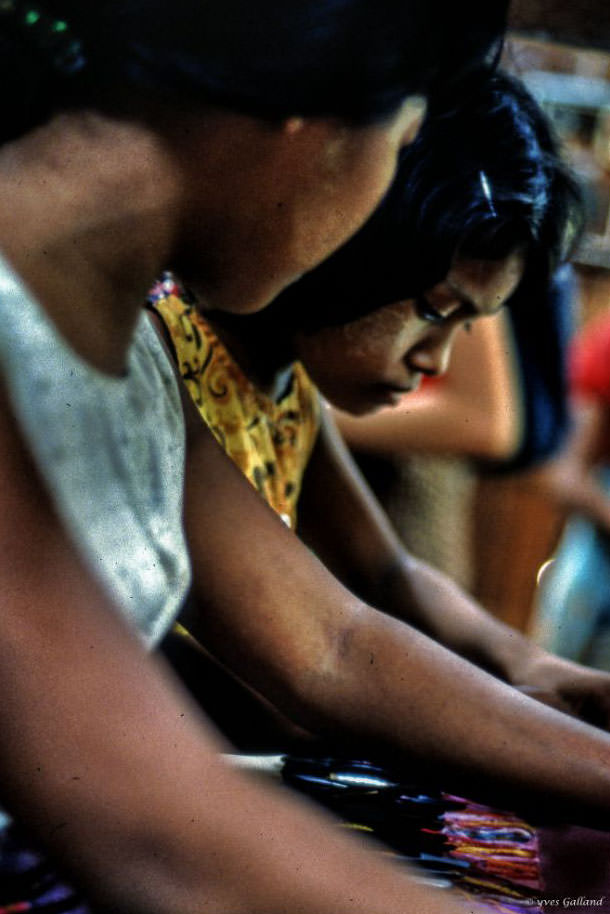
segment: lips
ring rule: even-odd
[[[410,384],[406,385],[392,385],[388,384],[380,385],[380,390],[389,394],[394,394],[398,396],[403,396],[414,391],[418,388],[420,381],[420,377],[412,380]]]
[[[405,387],[389,387],[388,389],[393,392],[399,395],[403,395],[411,392],[415,389],[416,385]]]
[[[411,388],[400,388],[387,385],[381,385],[376,388],[376,394],[379,400],[380,401],[394,405],[398,403],[405,395],[411,391]]]

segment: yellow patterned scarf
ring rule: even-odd
[[[165,325],[174,347],[180,372],[202,417],[222,447],[268,503],[293,530],[296,525],[296,509],[304,472],[314,446],[320,423],[319,394],[300,362],[294,363],[290,380],[284,394],[276,401],[258,389],[245,375],[227,349],[195,307],[173,293],[154,301],[153,306]]]

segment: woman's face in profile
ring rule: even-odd
[[[396,170],[399,151],[415,138],[425,114],[425,99],[413,95],[390,117],[374,125],[356,126],[326,118],[292,118],[280,125],[265,125],[253,119],[233,117],[233,134],[229,134],[222,154],[227,164],[216,189],[212,187],[215,231],[201,214],[210,209],[210,185],[197,185],[197,170],[192,168],[190,215],[182,249],[175,265],[176,272],[208,307],[236,313],[251,313],[263,308],[303,274],[314,268],[361,227],[388,189]],[[197,146],[192,143],[189,154],[192,158]]]
[[[329,128],[322,146],[316,169],[309,179],[305,179],[305,163],[297,164],[294,170],[295,185],[293,231],[277,238],[278,250],[290,251],[299,276],[317,266],[358,230],[374,210],[388,189],[396,173],[399,152],[415,139],[425,116],[426,102],[421,96],[408,97],[395,115],[377,124],[363,127],[350,127],[336,123]]]
[[[496,313],[514,293],[523,276],[524,256],[519,252],[497,261],[455,259],[447,277],[419,297],[390,304],[346,325],[327,328],[312,334],[299,333],[296,338],[296,354],[324,396],[334,405],[357,416],[398,402],[404,394],[415,389],[424,375],[438,376],[447,370],[455,335],[474,319]]]

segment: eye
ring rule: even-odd
[[[447,315],[446,315],[434,307],[427,299],[424,295],[420,295],[415,299],[414,304],[415,312],[420,319],[429,323],[438,325],[443,323],[447,319]]]

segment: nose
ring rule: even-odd
[[[448,368],[455,335],[456,328],[441,330],[428,336],[409,351],[406,360],[410,369],[430,377],[438,376],[444,374]]]

